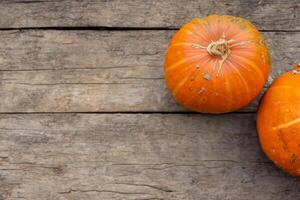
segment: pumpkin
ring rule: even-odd
[[[181,28],[173,37],[169,44],[165,60],[164,69],[166,85],[178,103],[190,110],[206,113],[224,113],[237,110],[249,104],[260,92],[268,76],[270,68],[270,57],[268,49],[264,41],[263,37],[253,24],[242,18],[231,16],[226,16],[212,15],[205,18],[197,18],[192,20]]]
[[[270,159],[278,166],[290,174],[296,176],[300,176],[300,102],[300,91],[299,87],[300,83],[300,63],[294,69],[284,74],[274,81],[263,97],[259,106],[257,117],[257,128],[261,145],[263,150]]]

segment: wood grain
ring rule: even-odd
[[[34,27],[145,27],[178,28],[193,18],[198,17],[204,17],[210,14],[217,13],[235,15],[251,19],[259,29],[278,30],[300,30],[300,17],[299,10],[300,2],[297,0],[252,0],[248,1],[234,0],[224,0],[220,1],[214,0],[188,0],[184,1],[164,0],[153,1],[145,0],[64,0],[60,1],[56,0],[0,0],[0,28],[7,28]]]
[[[99,200],[286,200],[294,200],[299,198],[299,180],[288,176],[273,165],[264,155],[260,149],[255,126],[255,113],[236,113],[216,116],[190,113],[177,105],[166,89],[163,78],[163,59],[168,42],[176,29],[195,17],[202,17],[214,13],[237,15],[251,20],[263,32],[271,50],[273,61],[273,70],[265,89],[274,79],[299,61],[300,51],[300,2],[296,0],[221,0],[185,0],[45,0],[0,0],[0,190],[0,200]],[[258,99],[241,112],[255,112]]]
[[[255,114],[234,114],[215,116],[194,114],[46,114],[6,115],[2,114],[0,118],[0,186],[0,199],[14,200],[19,199],[28,199],[32,200],[97,199],[110,200],[133,199],[204,200],[232,199],[237,200],[290,200],[299,198],[299,181],[286,175],[278,169],[263,156],[258,143],[255,126]]]
[[[181,112],[186,110],[177,105],[166,89],[163,78],[163,63],[166,47],[174,31],[57,31],[41,30],[37,31],[26,30],[22,31],[0,31],[0,93],[1,97],[0,112]],[[296,32],[285,33],[279,32],[268,32],[264,34],[270,47],[273,58],[273,68],[269,83],[276,77],[290,68],[299,60],[295,60],[300,53],[300,33]],[[257,100],[243,111],[252,112],[256,110]]]

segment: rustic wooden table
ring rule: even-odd
[[[194,17],[202,17],[212,13],[228,14],[242,16],[252,21],[263,33],[271,50],[273,69],[267,87],[273,79],[299,61],[300,53],[300,0],[184,0],[0,0],[0,7],[0,147],[0,200],[15,200],[19,199],[36,200],[163,200],[293,200],[300,199],[300,181],[285,174],[278,169],[263,155],[258,142],[255,124],[255,113],[258,100],[240,112],[216,116],[192,113],[185,110],[177,105],[166,90],[163,78],[163,60],[167,44],[170,38],[179,27]]]

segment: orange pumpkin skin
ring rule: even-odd
[[[250,22],[244,19],[232,16],[226,16],[212,15],[202,19],[198,18],[194,19],[182,27],[173,37],[168,47],[164,65],[165,79],[168,88],[178,103],[190,110],[206,113],[224,113],[237,110],[249,104],[259,93],[268,77],[270,69],[270,57],[268,49],[261,34],[257,30]]]
[[[261,101],[257,115],[257,128],[261,145],[263,150],[270,159],[279,167],[290,174],[296,176],[300,176],[300,109],[300,91],[299,87],[300,83],[300,63],[294,70],[287,72],[274,81],[263,97]]]

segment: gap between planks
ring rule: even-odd
[[[185,114],[192,115],[203,115],[212,116],[231,115],[241,115],[239,114],[245,115],[254,114],[257,112],[255,111],[237,111],[229,113],[218,114],[200,113],[189,111],[175,112],[165,111],[126,111],[122,112],[114,111],[107,111],[105,112],[0,112],[0,115],[21,115],[26,114],[31,115],[50,114],[100,114],[98,115],[104,114],[102,115],[109,114],[134,114],[132,115],[139,114],[144,114],[151,115],[149,114],[157,115],[155,114],[170,115],[187,115]]]
[[[66,27],[50,27],[44,26],[46,27],[20,27],[4,28],[0,28],[0,31],[17,30],[21,31],[24,30],[51,30],[70,31],[78,31],[82,30],[87,31],[148,31],[146,30],[152,31],[159,30],[157,31],[164,30],[179,30],[179,28],[175,27],[115,27],[95,26],[86,26]],[[300,30],[293,30],[275,29],[259,29],[260,32],[284,32],[288,33],[293,32],[300,32]]]

